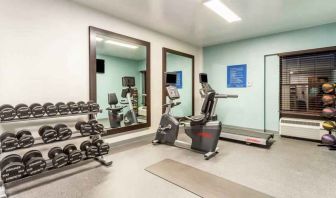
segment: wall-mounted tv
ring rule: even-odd
[[[105,60],[101,59],[96,59],[96,72],[99,73],[105,73]]]

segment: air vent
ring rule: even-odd
[[[307,139],[316,140],[320,140],[322,135],[326,133],[326,131],[322,129],[321,124],[322,121],[318,120],[311,120],[288,118],[281,118],[280,121],[280,135],[284,136],[297,137]]]
[[[299,125],[314,126],[320,126],[320,122],[311,122],[295,120],[281,120],[281,123],[294,124]]]

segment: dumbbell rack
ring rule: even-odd
[[[42,175],[53,174],[59,172],[56,170],[61,170],[66,167],[68,167],[74,165],[78,165],[84,162],[84,161],[92,159],[100,163],[105,166],[111,166],[113,162],[114,161],[106,161],[103,156],[99,156],[94,158],[87,158],[83,156],[87,156],[86,155],[84,151],[82,151],[82,161],[75,164],[66,165],[66,166],[58,169],[54,168],[50,159],[46,160],[46,167],[45,171],[39,174],[24,177],[10,182],[4,183],[1,178],[1,171],[0,174],[0,198],[7,198],[6,191],[6,186],[9,186],[16,183],[20,182],[20,183],[37,178]],[[19,119],[17,118],[12,120],[6,121],[0,121],[0,124],[20,122],[27,122],[35,120],[39,120],[65,117],[76,116],[87,115],[95,119],[97,114],[102,112],[102,110],[98,111],[100,112],[94,112],[82,113],[72,114],[70,113],[66,115],[46,116],[41,117],[37,118],[32,117],[27,119]],[[75,139],[76,138],[87,138],[89,137],[90,139],[97,138],[101,139],[101,134],[94,135],[88,136],[81,136],[79,131],[74,131],[70,139],[62,141],[63,142]],[[29,148],[37,147],[38,146],[45,145],[40,137],[37,138],[35,138],[35,140],[34,144],[30,147]],[[2,152],[1,145],[1,141],[0,144],[0,154],[5,153],[11,153],[21,149],[17,149],[13,151],[7,152]],[[49,144],[52,144],[56,142],[53,142]],[[23,148],[26,149],[28,148]]]

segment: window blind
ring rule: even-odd
[[[280,117],[299,117],[306,118],[308,117],[315,118],[320,116],[323,106],[321,100],[323,93],[321,87],[324,82],[336,82],[336,51],[332,51],[330,52],[323,52],[300,55],[280,56]]]

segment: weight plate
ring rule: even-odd
[[[89,124],[93,126],[99,123],[98,122],[98,121],[94,119],[92,119],[88,121],[88,125]]]
[[[17,115],[19,119],[26,119],[30,117],[31,113],[31,111],[29,107],[25,104],[19,104],[15,106],[16,115]]]
[[[93,101],[89,101],[87,104],[89,105],[89,110],[92,112],[98,112],[100,109],[99,105]]]
[[[69,163],[69,164],[73,164],[77,163],[82,160],[82,155],[81,151],[77,150],[77,147],[73,144],[69,144],[67,145],[63,148],[63,152],[68,155]]]
[[[52,159],[53,166],[56,168],[60,168],[67,165],[68,163],[68,156],[63,153],[60,154],[56,156]]]
[[[22,160],[20,156],[16,154],[11,154],[9,155],[8,155],[1,160],[0,167],[1,170],[10,163],[13,162],[22,162]]]
[[[85,141],[81,143],[80,148],[82,151],[85,151],[92,145],[90,141]]]
[[[84,121],[78,121],[75,125],[76,130],[80,130],[82,125],[87,123]]]
[[[24,130],[21,130],[16,133],[16,137],[19,139],[24,135],[32,135],[32,133],[28,130],[22,129]]]
[[[82,155],[81,151],[77,150],[72,151],[69,155],[68,158],[69,165],[70,164],[74,164],[80,162],[82,159]]]
[[[25,165],[26,173],[29,175],[35,175],[41,173],[45,170],[46,166],[46,161],[41,157],[35,157],[37,158],[33,158]]]
[[[6,105],[1,105],[0,108],[0,120],[3,121],[7,121],[12,120],[14,119],[16,115],[16,111],[15,111],[14,107],[8,104],[4,104]]]
[[[73,102],[68,102],[67,104],[69,108],[71,113],[74,114],[75,114],[79,113],[80,109],[77,103]]]
[[[59,147],[54,147],[50,149],[48,153],[48,157],[51,159],[52,159],[58,154],[63,153],[63,150]]]
[[[0,111],[4,110],[5,109],[14,109],[14,107],[13,106],[8,104],[5,104],[0,106]]]
[[[49,129],[53,129],[54,128],[48,125],[43,125],[45,126],[40,127],[38,131],[38,132],[41,137],[45,131]]]
[[[31,112],[34,117],[37,118],[44,116],[45,112],[45,109],[38,103],[32,103],[34,104],[30,105]]]
[[[1,160],[1,177],[4,183],[10,182],[20,178],[23,177],[23,176],[25,169],[20,156],[16,154],[12,154],[7,156]]]
[[[57,108],[53,103],[47,102],[49,103],[45,103],[43,106],[47,115],[50,116],[56,116],[57,114]]]
[[[0,140],[1,142],[5,139],[9,137],[15,138],[16,137],[15,134],[14,134],[10,132],[5,132],[0,135]]]
[[[46,167],[46,162],[43,158],[41,152],[37,150],[32,150],[28,152],[23,156],[22,160],[25,165],[26,173],[29,175],[33,175],[38,174],[44,171]]]
[[[30,147],[34,144],[35,140],[33,137],[34,136],[25,136],[21,138],[18,143],[20,148],[26,148]]]
[[[92,144],[98,147],[99,147],[105,142],[101,139],[94,139],[92,142]]]
[[[78,149],[77,148],[74,144],[69,144],[67,145],[63,148],[63,152],[68,155],[69,155],[70,152]]]
[[[100,154],[99,155],[99,150],[97,146],[92,145],[90,149],[91,152],[93,157],[99,156]]]
[[[15,134],[8,132],[3,133],[0,137],[1,141],[1,148],[3,152],[7,152],[12,151],[18,148],[19,145],[18,140],[15,135]]]
[[[104,132],[104,126],[103,125],[98,123],[99,124],[94,125],[94,129],[96,134],[99,134]]]
[[[38,133],[39,131],[40,136],[41,136],[44,143],[48,143],[56,141],[57,139],[58,134],[57,134],[56,130],[55,130],[50,126],[43,126],[39,129]]]
[[[64,124],[59,124],[55,126],[54,129],[55,129],[57,133],[58,139],[63,141],[64,140],[69,139],[71,137],[72,133],[71,129],[66,125]]]
[[[56,102],[56,106],[58,111],[61,115],[67,115],[69,112],[69,108],[67,104],[66,106],[66,104],[62,102],[58,102],[57,104]]]
[[[23,155],[22,160],[22,161],[25,165],[31,158],[36,157],[42,157],[42,153],[40,151],[36,150],[31,150],[29,151]]]
[[[90,141],[85,141],[81,143],[80,148],[83,152],[84,150],[87,158],[92,158],[96,156],[98,156],[96,155],[100,153],[98,153],[98,149],[97,147],[92,145]]]
[[[107,155],[109,153],[110,147],[108,144],[102,144],[99,148],[99,154],[102,155]]]
[[[92,134],[92,126],[83,121],[80,121],[76,123],[75,128],[80,131],[81,135],[84,136],[88,136]]]
[[[18,132],[17,132],[16,136],[18,140],[19,146],[22,148],[27,148],[33,145],[35,140],[33,136],[32,136],[30,131],[26,130],[22,130]]]
[[[89,111],[89,105],[82,101],[81,101],[77,103],[79,106],[81,112],[84,113],[88,113]]]
[[[15,107],[15,111],[18,111],[18,109],[23,108],[21,107],[28,108],[28,105],[24,104],[21,103],[21,104],[16,105]]]

